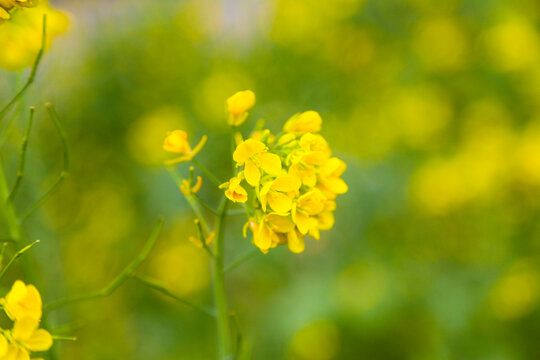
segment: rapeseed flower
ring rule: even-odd
[[[22,280],[16,280],[10,291],[4,298],[0,299],[0,303],[3,307],[7,315],[13,320],[19,320],[23,318],[30,317],[37,319],[40,319],[42,315],[42,301],[38,290],[32,285],[26,285]]]
[[[173,164],[192,160],[195,155],[197,155],[204,146],[207,140],[207,136],[205,134],[196,146],[192,149],[188,141],[188,136],[186,132],[182,130],[175,130],[170,132],[169,132],[167,136],[164,141],[163,148],[166,151],[173,153],[180,154],[181,156],[175,159],[170,160],[166,161],[166,164]]]
[[[50,333],[46,330],[39,328],[42,314],[42,304],[41,297],[37,289],[32,285],[26,285],[22,280],[16,280],[10,291],[4,298],[0,299],[0,303],[6,313],[14,322],[13,328],[9,330],[0,329],[0,360],[30,360],[30,356],[31,352],[42,351],[46,351],[50,349],[53,343],[53,339]]]
[[[244,122],[248,115],[247,111],[254,106],[255,102],[255,94],[249,90],[241,91],[236,93],[232,96],[227,99],[227,106],[229,114],[229,118],[228,121],[229,125],[235,127],[240,125]]]
[[[348,185],[340,178],[346,169],[346,163],[332,155],[331,149],[322,135],[317,133],[321,131],[322,119],[316,111],[308,111],[298,114],[289,119],[283,128],[283,132],[276,136],[267,129],[257,128],[247,140],[239,139],[233,157],[239,174],[220,187],[225,189],[225,194],[231,201],[244,203],[250,217],[244,228],[244,237],[249,228],[253,235],[253,243],[264,253],[279,245],[286,245],[293,253],[302,253],[305,248],[305,236],[319,240],[321,230],[330,230],[335,222],[333,212],[336,208],[336,197],[348,191]]]

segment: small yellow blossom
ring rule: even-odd
[[[190,185],[189,181],[185,179],[182,179],[182,183],[180,187],[181,192],[185,195],[190,195],[195,194],[201,189],[202,185],[202,177],[197,175],[197,179],[195,185],[191,186]]]
[[[53,343],[52,337],[48,331],[39,328],[39,320],[31,317],[25,317],[16,321],[12,330],[4,333],[9,343],[5,349],[4,347],[5,352],[2,359],[17,360],[30,360],[30,352],[45,351],[49,350]]]
[[[284,132],[307,133],[312,132],[317,132],[321,131],[322,120],[318,112],[314,111],[307,111],[300,114],[297,114],[290,118],[285,124],[283,128]]]
[[[37,289],[32,285],[26,285],[22,280],[16,280],[10,291],[5,298],[0,299],[0,304],[3,306],[6,313],[12,320],[17,320],[28,317],[34,318],[38,320],[41,319],[42,313],[42,302],[41,297]]]
[[[240,125],[244,122],[248,115],[247,111],[254,106],[255,102],[255,94],[250,90],[246,90],[244,91],[240,91],[236,93],[232,96],[227,99],[227,105],[229,113],[229,125],[235,127]]]
[[[227,198],[234,202],[239,202],[243,203],[246,202],[248,197],[247,192],[240,184],[243,179],[239,177],[235,177],[230,179],[230,181],[220,185],[220,188],[227,188],[225,194]]]
[[[207,136],[205,134],[196,146],[192,149],[188,141],[188,136],[186,132],[182,130],[175,130],[168,133],[167,137],[165,138],[163,148],[164,150],[173,153],[179,154],[183,155],[178,158],[166,161],[168,165],[182,162],[189,161],[196,155],[199,153],[204,146],[207,140]]]
[[[247,139],[237,146],[237,147],[233,154],[233,159],[237,164],[237,166],[241,166],[245,164],[244,173],[245,179],[250,185],[255,187],[259,185],[261,176],[261,170],[271,175],[279,175],[281,171],[281,161],[278,155],[268,152],[265,144],[259,141],[251,139]]]
[[[189,236],[189,241],[199,248],[202,248],[203,246],[201,239],[193,236]],[[215,232],[211,232],[205,240],[205,244],[208,245],[210,245],[215,237]]]

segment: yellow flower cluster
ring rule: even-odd
[[[14,321],[13,329],[9,330],[0,329],[0,360],[30,360],[30,352],[41,351],[47,351],[52,346],[53,342],[52,337],[48,331],[39,328],[42,314],[42,302],[41,297],[37,289],[32,285],[26,285],[23,281],[17,280],[13,285],[10,291],[4,298],[0,299],[0,303],[9,318]]]
[[[333,156],[326,140],[319,133],[322,122],[320,115],[314,110],[295,115],[287,121],[281,134],[277,136],[272,135],[269,130],[258,131],[250,138],[238,144],[233,154],[233,159],[240,170],[236,176],[222,186],[228,199],[234,202],[245,203],[251,217],[246,225],[253,233],[253,242],[264,253],[277,246],[287,244],[291,252],[300,253],[305,249],[304,237],[308,235],[316,239],[320,239],[319,230],[330,230],[334,223],[335,200],[338,195],[346,193],[348,189],[347,185],[340,177],[346,169],[346,163]]]

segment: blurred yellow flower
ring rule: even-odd
[[[42,313],[42,301],[38,290],[32,285],[26,285],[22,280],[16,280],[10,291],[4,298],[0,299],[0,303],[9,317],[14,320],[19,320],[28,317],[34,318],[38,320],[41,319]]]
[[[50,349],[53,343],[52,337],[48,331],[39,328],[39,320],[31,317],[25,317],[16,321],[13,328],[10,332],[5,332],[6,336],[10,341],[4,356],[5,359],[21,360],[30,359],[30,352],[42,351],[46,351]]]
[[[297,114],[290,118],[285,124],[283,128],[284,131],[289,132],[307,133],[308,132],[320,132],[322,124],[322,120],[318,112],[314,111],[307,111],[300,114]]]
[[[293,356],[291,358],[302,360],[328,360],[335,359],[340,349],[341,337],[340,330],[334,322],[327,320],[319,320],[306,325],[300,329],[293,337],[290,347]]]
[[[462,68],[467,58],[467,34],[464,33],[464,25],[458,22],[457,19],[447,18],[430,18],[420,23],[415,36],[412,41],[413,47],[420,59],[429,70],[453,70]]]
[[[234,202],[239,202],[243,203],[247,201],[247,192],[240,184],[243,178],[239,177],[235,177],[230,179],[230,181],[220,185],[219,188],[228,188],[225,192],[226,197],[230,200]]]
[[[200,142],[192,149],[190,145],[187,140],[188,136],[186,132],[182,130],[176,130],[169,132],[164,141],[163,148],[166,151],[183,155],[178,158],[166,161],[166,164],[171,164],[178,163],[186,161],[190,161],[195,155],[199,153],[204,146],[207,140],[207,136],[205,135],[201,138]]]
[[[185,195],[188,195],[195,194],[201,189],[202,185],[202,177],[198,175],[196,181],[194,185],[191,185],[188,180],[184,179],[182,179],[182,183],[180,187],[181,192]]]
[[[534,24],[531,23],[528,19],[520,17],[512,17],[505,21],[486,31],[483,35],[488,56],[490,57],[497,68],[504,71],[522,70],[537,64],[540,58],[540,39]]]
[[[9,70],[18,70],[27,67],[33,63],[40,48],[42,35],[42,23],[43,15],[47,14],[47,29],[46,48],[49,48],[52,41],[56,36],[65,32],[69,24],[68,16],[63,12],[51,8],[46,0],[37,2],[37,6],[29,9],[21,9],[11,14],[11,19],[0,26],[0,62],[0,66]],[[11,0],[2,0],[2,3],[15,3]],[[21,7],[22,1],[17,1],[16,4]],[[6,14],[4,9],[4,19]]]
[[[255,94],[250,90],[246,90],[244,91],[240,91],[236,93],[232,96],[227,99],[227,105],[229,113],[229,126],[239,126],[244,122],[247,117],[247,111],[254,106],[255,102]]]

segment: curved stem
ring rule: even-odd
[[[215,306],[217,315],[216,319],[217,323],[218,355],[219,360],[227,360],[232,354],[229,319],[225,284],[223,255],[224,251],[224,222],[228,203],[227,199],[223,196],[218,212],[218,216],[216,220],[215,229],[216,236],[213,263],[213,289]]]
[[[4,119],[3,118],[14,104],[19,100],[34,81],[40,63],[45,49],[46,40],[47,17],[44,13],[42,23],[42,34],[41,45],[35,60],[32,67],[30,74],[25,84],[21,90],[10,100],[8,104],[3,107],[0,111],[0,120]]]

